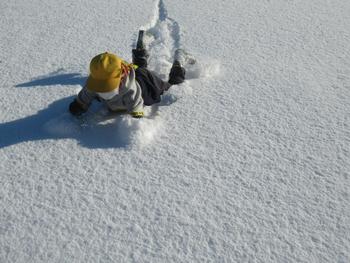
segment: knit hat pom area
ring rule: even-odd
[[[121,81],[122,75],[122,59],[115,55],[111,53],[106,52],[98,55],[93,58],[90,63],[90,74],[87,80],[86,86],[88,90],[95,92],[109,92],[119,87]]]

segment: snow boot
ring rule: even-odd
[[[178,60],[174,60],[171,70],[170,70],[168,83],[172,85],[183,83],[185,79],[185,70],[181,65],[180,61]]]
[[[133,64],[139,66],[137,67],[142,67],[147,68],[147,63],[149,56],[149,54],[145,48],[143,41],[144,30],[140,30],[139,33],[136,47],[137,48],[132,50],[132,58]]]

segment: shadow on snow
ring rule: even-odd
[[[40,110],[37,114],[20,119],[5,123],[0,123],[0,148],[2,148],[24,142],[51,139],[60,139],[69,138],[76,139],[80,145],[89,148],[107,148],[126,147],[130,141],[130,134],[118,125],[122,118],[114,118],[113,121],[103,122],[93,120],[86,123],[70,115],[68,111],[68,105],[74,99],[74,95],[56,101],[49,105],[46,109]]]
[[[79,85],[83,86],[87,78],[78,73],[61,73],[65,71],[62,69],[60,69],[56,71],[51,73],[47,76],[40,77],[31,81],[19,84],[14,87],[28,87],[43,86],[64,85]]]
[[[145,132],[146,134],[156,130],[150,126],[154,126],[154,120],[152,120],[156,115],[159,106],[169,106],[177,100],[176,96],[169,94],[165,94],[162,100],[159,104],[151,106],[151,114],[143,120],[135,120],[128,116],[117,116],[117,114],[108,114],[102,103],[93,102],[88,112],[84,114],[84,117],[79,119],[71,115],[68,111],[69,104],[73,101],[75,96],[71,96],[60,99],[52,103],[45,109],[39,111],[35,114],[24,118],[4,123],[0,123],[0,149],[13,145],[24,142],[44,140],[73,139],[77,140],[80,145],[89,148],[125,148],[130,145],[135,132]],[[77,73],[68,73],[60,74],[64,69],[60,69],[47,76],[43,77],[24,83],[16,85],[16,87],[29,87],[59,85],[84,85],[86,78]]]
[[[70,96],[56,101],[49,105],[46,109],[40,110],[37,114],[20,119],[5,123],[0,123],[0,148],[2,148],[24,142],[49,139],[62,139],[69,138],[76,139],[80,145],[89,148],[102,148],[125,147],[129,144],[129,140],[124,131],[119,138],[115,127],[118,126],[118,121],[106,123],[92,122],[90,120],[88,124],[83,121],[71,116],[68,110],[69,103],[73,102],[74,96]],[[64,69],[60,69],[45,76],[23,83],[19,84],[15,87],[31,87],[42,86],[65,85],[78,85],[83,86],[87,78],[78,73],[63,73]]]

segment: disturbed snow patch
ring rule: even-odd
[[[151,143],[161,131],[162,121],[157,111],[152,107],[147,107],[145,110],[145,117],[141,119],[135,119],[128,115],[121,115],[111,114],[105,109],[101,109],[97,111],[90,110],[84,117],[77,119],[68,113],[62,114],[62,115],[48,121],[43,126],[44,132],[48,134],[47,138],[74,138],[78,140],[80,144],[89,148],[99,148],[122,147],[130,148],[135,146],[139,147],[143,147]]]
[[[118,134],[128,142],[129,146],[143,147],[148,145],[153,142],[160,133],[162,129],[161,129],[163,121],[159,116],[153,116],[145,117],[141,119],[134,119],[128,116],[123,116],[120,120],[117,127]]]
[[[197,79],[201,77],[209,78],[217,76],[221,71],[219,61],[208,58],[206,59],[197,58],[187,50],[187,48],[183,46],[181,39],[183,35],[179,23],[168,15],[168,11],[163,1],[163,0],[156,1],[155,12],[152,21],[140,29],[145,31],[144,40],[146,47],[150,54],[149,61],[149,67],[152,71],[157,72],[162,79],[167,80],[170,69],[174,60],[174,55],[177,50],[181,50],[184,51],[185,55],[182,65],[186,70],[186,80]]]

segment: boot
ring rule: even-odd
[[[132,52],[132,60],[133,64],[139,66],[137,67],[142,67],[147,68],[149,55],[146,49],[133,49]]]
[[[181,64],[178,60],[174,60],[174,62],[171,69],[169,74],[169,78],[168,83],[172,85],[174,85],[179,84],[184,82],[185,78],[185,70],[181,65]]]
[[[147,62],[149,57],[149,53],[147,51],[144,46],[143,39],[144,31],[140,29],[139,33],[136,47],[137,48],[132,50],[132,58],[133,64],[137,65],[138,67],[142,67],[147,68]]]

